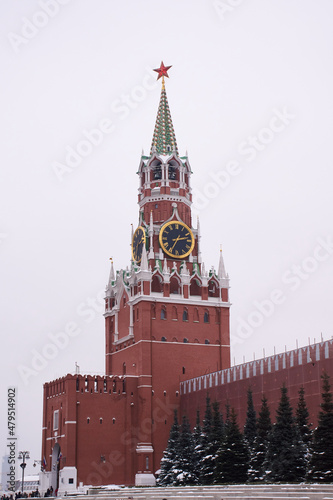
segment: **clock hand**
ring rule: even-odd
[[[180,238],[180,237],[179,235],[176,239],[176,240],[174,244],[170,250],[171,253],[173,249]]]
[[[177,240],[179,241],[180,240],[189,239],[186,237],[182,237],[180,238],[179,236]],[[175,241],[175,239],[172,240]]]

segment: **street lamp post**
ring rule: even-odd
[[[20,465],[20,466],[22,469],[22,485],[21,487],[22,491],[22,495],[24,492],[24,471],[27,464],[26,465],[26,460],[29,459],[30,459],[29,451],[20,451],[18,457],[19,460],[22,460],[22,462]]]

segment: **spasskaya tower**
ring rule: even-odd
[[[105,296],[106,375],[137,378],[137,403],[132,405],[132,418],[136,423],[137,435],[133,436],[135,460],[135,484],[140,485],[155,484],[154,473],[158,469],[167,441],[173,417],[173,410],[179,407],[179,384],[184,380],[230,367],[229,307],[229,280],[225,269],[221,250],[217,268],[206,269],[201,257],[199,220],[194,228],[191,213],[192,196],[190,179],[192,174],[187,155],[180,157],[167,98],[164,79],[170,67],[165,67],[163,63],[156,71],[162,80],[162,89],[150,152],[148,156],[142,155],[138,169],[139,183],[138,203],[139,207],[139,219],[137,228],[132,233],[132,249],[129,267],[115,272],[112,260],[110,275]]]

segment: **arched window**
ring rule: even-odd
[[[179,294],[180,292],[180,284],[179,280],[176,276],[172,276],[170,280],[170,294]]]
[[[195,308],[194,310],[193,321],[195,322],[199,322],[199,313],[198,308]]]
[[[178,307],[174,306],[172,308],[172,320],[178,320],[178,315],[177,308]]]
[[[176,170],[174,166],[170,166],[169,164],[168,171],[168,178],[171,180],[175,180],[176,178]]]
[[[154,303],[151,307],[151,313],[152,319],[156,319],[156,307]]]
[[[186,307],[185,307],[183,311],[183,321],[188,321],[188,311]]]
[[[161,179],[162,175],[161,167],[162,166],[158,165],[154,167],[153,172],[153,180],[157,180]]]
[[[219,286],[216,280],[215,279],[211,279],[208,283],[208,296],[211,297],[219,297]]]
[[[167,318],[167,313],[166,306],[162,305],[161,310],[161,319],[166,320]]]
[[[123,375],[127,374],[126,373],[126,362],[124,362],[123,365]]]
[[[193,296],[200,296],[201,294],[201,285],[200,281],[196,278],[193,278],[190,283],[190,295]]]
[[[163,290],[163,286],[161,277],[157,275],[154,275],[152,280],[152,284],[151,286],[152,292],[162,292]]]
[[[161,339],[161,341],[166,342],[166,340],[167,340],[165,336],[162,336]]]
[[[204,315],[204,323],[209,323],[209,314],[208,310],[205,310]]]

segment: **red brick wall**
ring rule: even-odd
[[[252,388],[255,408],[258,414],[263,394],[267,396],[272,419],[275,420],[275,414],[281,395],[280,388],[285,382],[293,409],[297,406],[299,388],[303,385],[311,421],[316,425],[321,397],[321,387],[322,383],[320,377],[325,370],[333,377],[333,340],[291,351],[253,362],[239,365],[215,374],[207,375],[200,380],[201,388],[199,389],[199,378],[187,382],[181,386],[181,413],[189,416],[193,426],[195,422],[196,410],[200,409],[201,419],[204,416],[207,392],[212,401],[219,401],[221,410],[225,415],[225,405],[227,401],[237,411],[239,424],[243,426],[246,418],[247,402],[246,394],[248,387]]]

